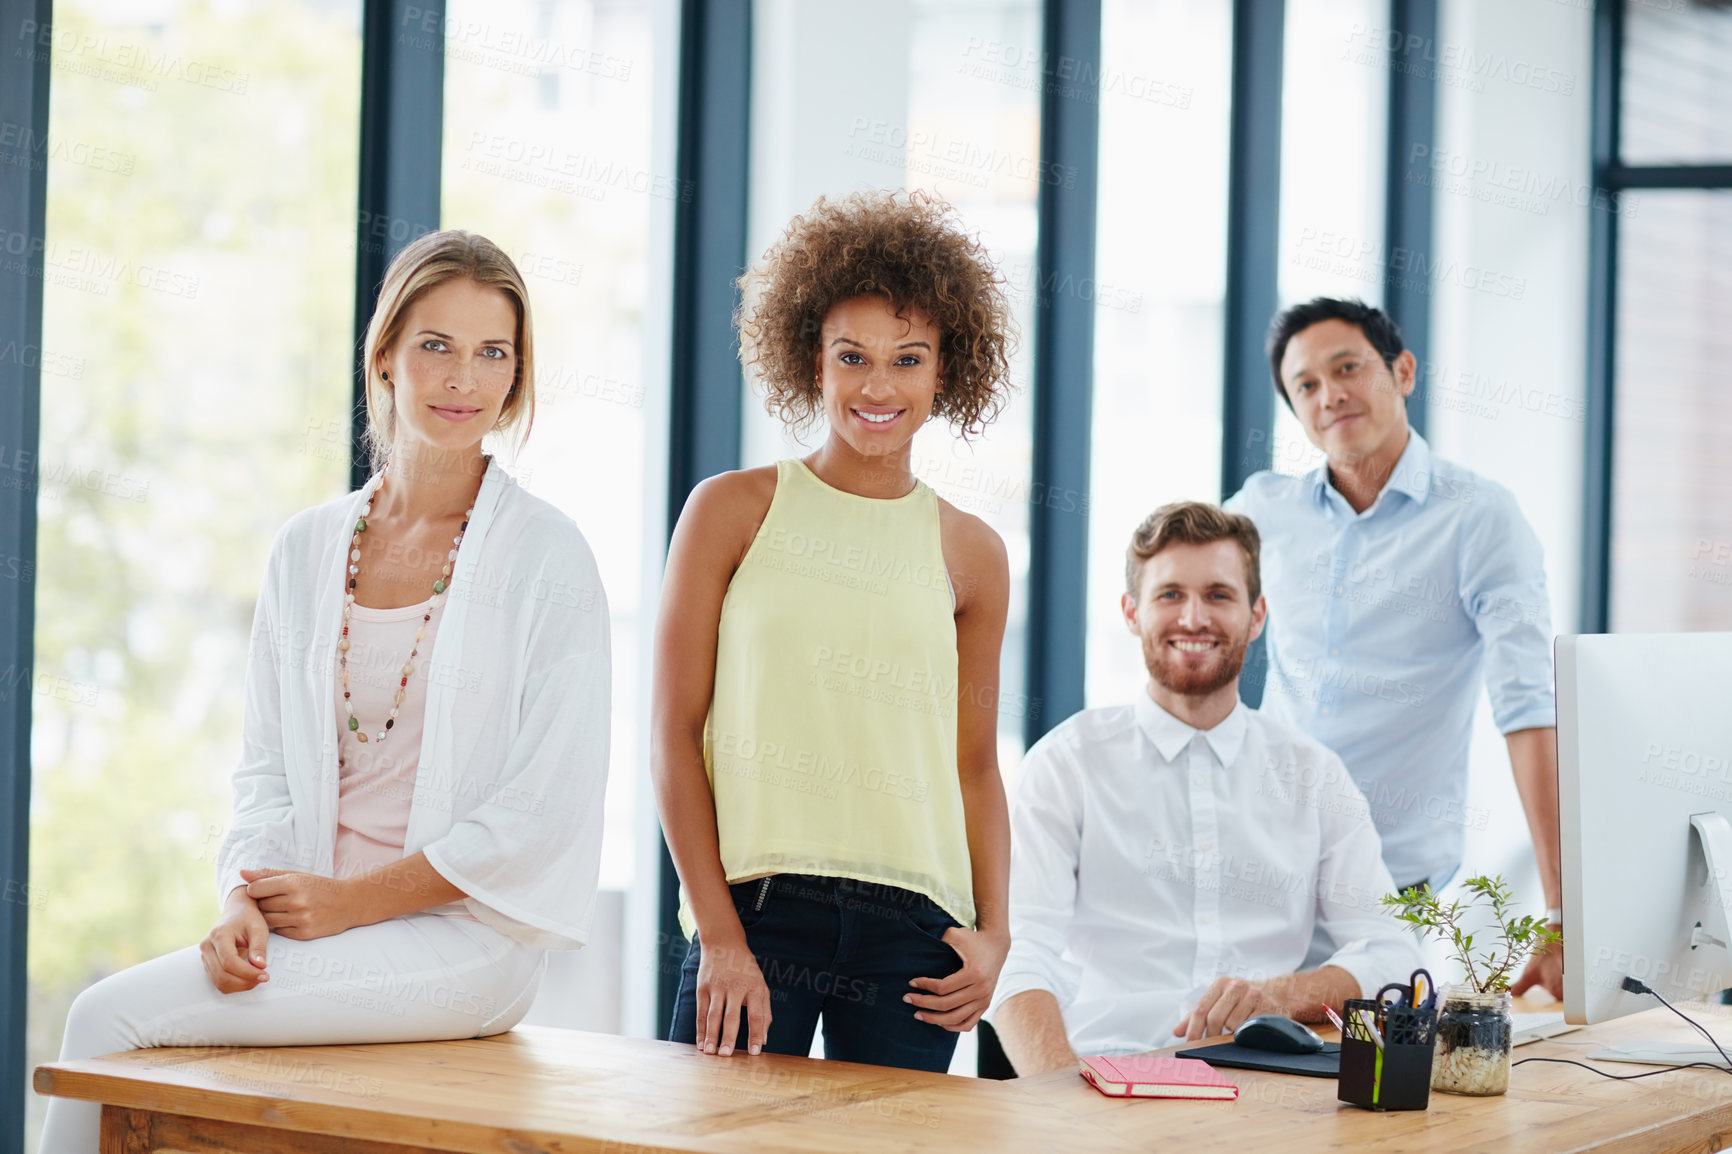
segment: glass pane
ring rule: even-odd
[[[1126,545],[1139,521],[1161,504],[1179,499],[1218,499],[1231,51],[1231,7],[1211,0],[1108,0],[1104,7],[1097,250],[1097,298],[1089,519],[1088,637],[1086,699],[1090,705],[1121,703],[1141,692],[1146,675],[1138,646],[1125,630],[1119,608]]]
[[[1732,459],[1725,449],[1732,439],[1732,339],[1725,320],[1732,312],[1732,192],[1645,192],[1639,215],[1624,217],[1620,231],[1616,350],[1615,427],[1610,627],[1619,632],[1732,630]]]
[[[1282,92],[1281,262],[1277,289],[1283,307],[1319,295],[1359,297],[1374,305],[1382,302],[1385,121],[1390,66],[1401,62],[1384,49],[1388,6],[1380,0],[1287,0]]]
[[[1623,68],[1621,158],[1625,163],[1732,163],[1732,15],[1732,7],[1716,3],[1652,0],[1631,0],[1626,6]]]
[[[1426,437],[1437,457],[1464,467],[1508,491],[1542,544],[1553,631],[1577,630],[1587,317],[1582,294],[1588,214],[1591,197],[1588,133],[1559,126],[1589,124],[1590,86],[1585,79],[1592,13],[1580,5],[1450,5],[1440,5],[1436,57],[1446,70],[1437,89],[1437,130],[1428,153],[1395,158],[1402,180],[1427,180],[1434,196],[1429,285],[1431,320],[1424,387],[1429,396]],[[1526,901],[1543,892],[1505,742],[1483,698],[1471,726],[1463,874],[1502,874]],[[1549,89],[1532,84],[1540,64],[1556,74],[1582,78]],[[1512,62],[1534,62],[1536,71],[1514,71]]]
[[[116,970],[199,941],[214,920],[213,859],[229,818],[228,778],[239,749],[241,690],[254,606],[273,534],[293,512],[344,492],[347,480],[360,49],[358,0],[235,5],[130,5],[62,0],[40,48],[52,55],[41,449],[33,474],[40,516],[34,712],[28,1063],[54,1059],[69,1002],[84,986]],[[44,1099],[27,1093],[32,1149]]]
[[[487,234],[513,256],[528,285],[536,326],[537,408],[533,431],[521,455],[495,447],[523,487],[558,506],[576,522],[596,555],[610,608],[613,667],[611,762],[600,880],[604,893],[589,947],[577,954],[557,955],[545,991],[559,1002],[558,1025],[617,1031],[627,1027],[619,973],[619,901],[635,880],[638,781],[647,755],[640,745],[640,675],[655,607],[642,604],[644,536],[663,532],[663,512],[647,503],[646,472],[665,463],[665,422],[646,422],[645,317],[652,225],[668,214],[677,183],[652,158],[656,13],[651,6],[602,0],[453,0],[445,13],[446,51],[442,224]],[[556,988],[582,986],[581,998]]]
[[[1007,545],[1012,577],[1011,605],[1001,670],[1000,754],[1007,769],[1020,760],[1026,700],[1023,694],[1031,448],[1029,380],[1037,280],[1034,261],[1039,180],[1039,90],[1042,80],[1040,5],[1034,0],[904,0],[875,6],[876,20],[862,24],[853,5],[795,0],[769,0],[755,9],[750,256],[755,258],[818,196],[869,188],[933,190],[956,206],[967,228],[978,232],[1009,284],[1021,339],[1011,370],[1020,389],[983,436],[964,446],[942,421],[916,434],[914,470],[942,496],[990,523]],[[755,395],[747,395],[744,461],[748,466],[806,453],[823,442],[822,426],[801,445],[786,436]],[[872,68],[836,69],[833,46],[846,42],[851,58],[873,61]]]
[[[1387,93],[1390,67],[1402,62],[1387,50],[1387,4],[1380,0],[1291,0],[1286,4],[1282,96],[1282,159],[1278,293],[1281,308],[1318,296],[1356,297],[1372,304],[1382,304],[1385,260],[1383,231]],[[1286,406],[1277,399],[1273,469],[1299,475],[1321,464],[1324,455],[1312,446]]]

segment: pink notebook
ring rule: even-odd
[[[1115,1097],[1155,1097],[1233,1099],[1238,1096],[1238,1086],[1200,1060],[1173,1057],[1140,1055],[1121,1057],[1082,1057],[1081,1075],[1103,1094]]]

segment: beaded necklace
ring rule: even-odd
[[[361,535],[366,531],[373,500],[383,491],[388,465],[382,470],[379,486],[363,508],[354,528],[351,542],[341,635],[338,643],[339,668],[348,728],[359,742],[366,743],[369,738],[354,713],[349,685],[347,654],[350,647],[349,633],[359,568]],[[464,535],[475,510],[473,503],[465,514],[439,578],[433,583],[433,594],[428,602],[408,658],[400,669],[400,681],[388,719],[372,740],[381,743],[388,738],[407,695],[407,684],[419,646],[425,638],[430,619],[447,589]]]

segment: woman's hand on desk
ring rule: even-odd
[[[942,938],[962,958],[963,966],[945,978],[915,978],[910,983],[918,992],[905,995],[904,1001],[916,1007],[918,1019],[957,1032],[971,1030],[989,1006],[1000,972],[1008,954],[1010,939],[1006,930],[972,930],[952,926]]]
[[[264,916],[247,894],[245,887],[236,887],[226,899],[222,917],[199,946],[202,962],[208,977],[219,992],[227,994],[247,991],[270,979],[266,968],[266,955],[269,930]]]

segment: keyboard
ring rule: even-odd
[[[1518,1046],[1577,1030],[1579,1026],[1566,1023],[1563,1012],[1545,1012],[1541,1013],[1512,1013],[1512,1046]]]

